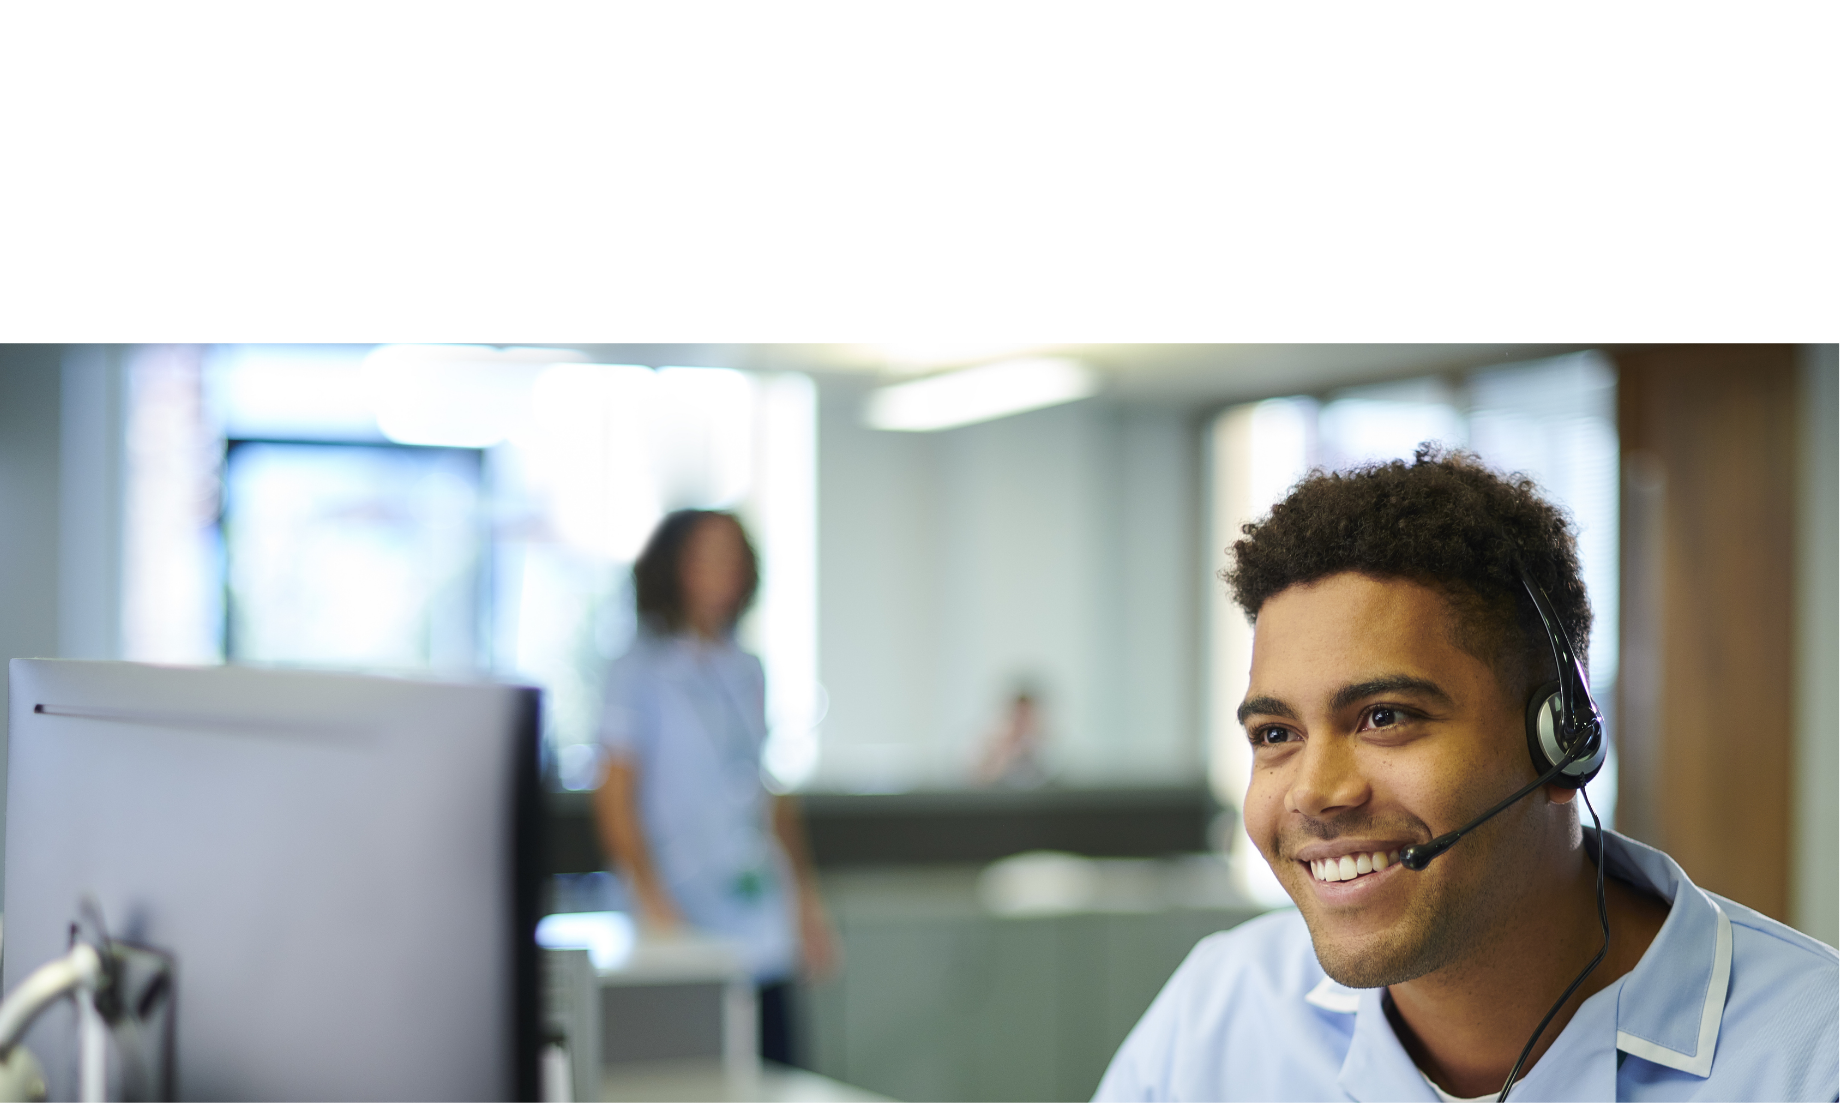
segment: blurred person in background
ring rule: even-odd
[[[834,935],[820,897],[796,801],[764,789],[760,758],[766,736],[764,668],[734,640],[735,623],[754,597],[759,575],[755,553],[740,523],[728,513],[684,509],[668,515],[653,533],[633,568],[640,630],[631,647],[610,669],[600,733],[607,763],[593,802],[598,830],[649,935],[671,935],[687,928],[736,943],[760,991],[761,1055],[791,1065],[796,1057],[787,1002],[795,973],[821,978],[836,964]]]
[[[1035,788],[1045,785],[1050,779],[1050,773],[1044,762],[1045,733],[1042,722],[1038,693],[1026,680],[1019,685],[1004,712],[1002,722],[988,737],[974,776],[979,785],[1013,788]]]

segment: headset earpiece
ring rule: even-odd
[[[1563,728],[1563,696],[1561,682],[1553,681],[1538,687],[1531,695],[1526,712],[1525,723],[1528,747],[1536,772],[1543,775],[1552,770],[1566,757],[1569,749],[1560,741]],[[1591,780],[1601,768],[1605,757],[1602,738],[1598,735],[1596,747],[1584,750],[1575,760],[1565,767],[1551,783],[1573,789],[1581,788]]]
[[[1400,851],[1400,864],[1418,872],[1480,825],[1545,784],[1580,789],[1594,777],[1603,764],[1607,751],[1601,714],[1589,692],[1588,679],[1565,632],[1544,593],[1521,564],[1519,574],[1547,635],[1559,679],[1536,688],[1528,702],[1525,719],[1528,746],[1537,774],[1533,780],[1467,824],[1423,843],[1406,846]],[[1573,738],[1579,743],[1562,742]]]

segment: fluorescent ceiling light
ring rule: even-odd
[[[941,374],[911,382],[884,387],[870,393],[864,419],[871,428],[900,431],[930,431],[977,423],[1085,398],[1099,390],[1099,377],[1078,362],[1063,358],[1031,358],[1005,361]]]
[[[392,441],[414,445],[483,448],[503,442],[529,415],[532,383],[542,370],[557,363],[582,361],[587,358],[575,350],[452,345],[387,345],[376,348],[364,361],[378,428]]]
[[[285,440],[317,439],[360,440],[379,437],[363,367],[368,348],[354,346],[226,345],[212,348],[208,367],[212,405],[221,418],[226,434],[233,438]]]
[[[1017,358],[1044,351],[1041,346],[990,341],[910,341],[896,343],[862,346],[861,350],[872,358],[883,360],[888,367],[898,371],[910,373]]]

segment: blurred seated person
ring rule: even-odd
[[[640,629],[630,649],[609,669],[600,737],[608,760],[593,802],[600,837],[635,904],[643,931],[665,936],[688,928],[737,943],[760,991],[761,1056],[787,1065],[795,1062],[787,1002],[794,973],[820,978],[834,966],[834,937],[820,897],[796,801],[767,793],[761,779],[761,756],[766,732],[763,666],[734,642],[735,624],[754,596],[758,579],[757,559],[740,523],[727,513],[683,509],[667,516],[650,537],[633,570]]]
[[[1006,710],[1002,723],[989,737],[975,774],[977,782],[982,785],[1012,788],[1036,788],[1046,784],[1051,778],[1043,760],[1044,733],[1036,692],[1025,683],[1017,689]]]

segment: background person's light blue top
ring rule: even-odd
[[[736,941],[758,982],[779,981],[793,972],[795,952],[788,865],[769,828],[769,798],[760,779],[760,755],[766,735],[763,670],[758,660],[729,641],[712,643],[683,636],[662,637],[642,632],[608,672],[600,739],[611,754],[631,760],[637,769],[639,817],[660,879],[687,921],[699,930]]]
[[[1834,1100],[1840,1097],[1840,962],[1835,950],[1736,903],[1697,889],[1666,854],[1608,832],[1609,872],[1651,890],[1672,905],[1667,921],[1635,969],[1584,1002],[1549,1050],[1516,1086],[1510,1100]],[[1397,1039],[1381,1005],[1383,989],[1349,990],[1324,977],[1300,913],[1286,909],[1203,940],[1179,968],[1116,1054],[1096,1094],[1099,1100],[1436,1100],[1437,1096]]]

